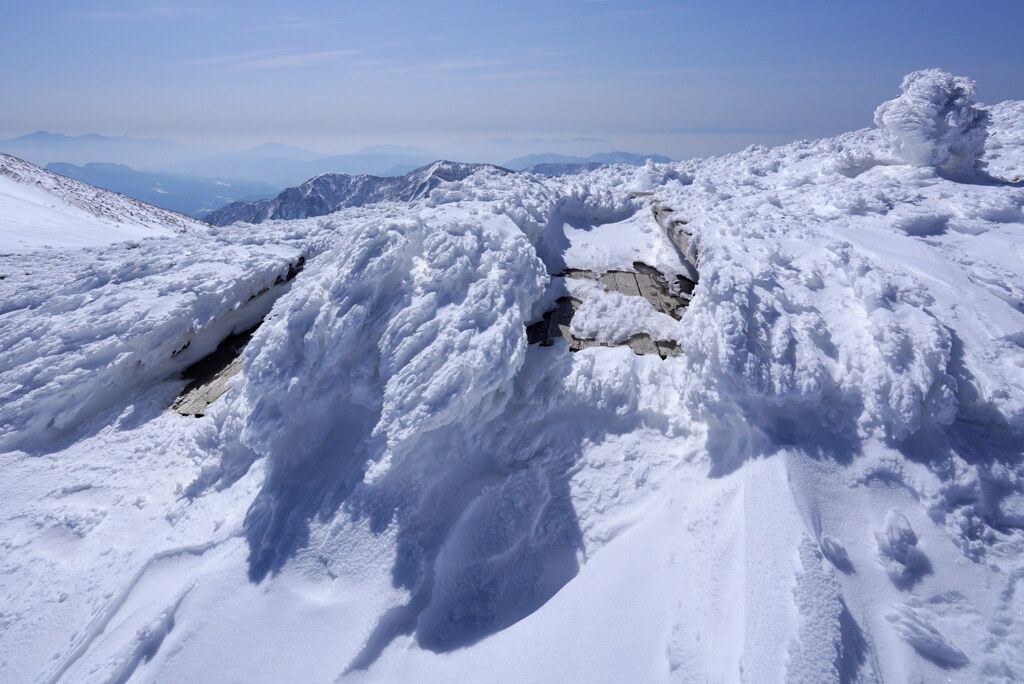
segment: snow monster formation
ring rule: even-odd
[[[898,158],[914,166],[933,167],[954,176],[970,175],[980,169],[979,163],[984,150],[989,118],[987,111],[978,107],[970,98],[976,92],[976,82],[966,77],[954,76],[939,69],[928,69],[907,74],[902,83],[900,96],[877,107],[874,118],[876,124]]]

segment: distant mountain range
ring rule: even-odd
[[[205,220],[214,225],[229,225],[238,221],[254,223],[277,219],[296,219],[326,215],[344,208],[386,201],[410,201],[427,197],[431,191],[443,183],[464,179],[482,169],[490,169],[499,173],[508,174],[510,170],[490,165],[438,161],[398,177],[386,177],[329,173],[317,176],[296,187],[288,188],[275,198],[253,202],[235,202],[206,216]]]
[[[644,165],[648,160],[658,163],[667,163],[673,161],[670,157],[659,155],[643,155],[617,151],[615,152],[599,153],[586,157],[579,157],[550,153],[528,155],[508,161],[502,166],[517,171],[522,171],[534,167],[542,165],[548,166],[558,164],[590,164],[611,165],[615,164]]]
[[[259,156],[253,153],[263,148],[237,153],[225,153],[215,156],[175,163],[168,166],[165,171],[193,176],[235,178],[247,181],[267,183],[281,188],[298,184],[323,173],[370,174],[381,176],[401,175],[436,160],[437,156],[419,156],[381,152],[375,153],[338,155],[308,159],[297,159],[279,156]]]
[[[209,150],[160,139],[144,139],[127,136],[111,137],[95,134],[71,136],[40,131],[29,135],[0,141],[0,151],[41,166],[54,162],[63,162],[80,165],[95,162],[117,163],[144,170],[162,170],[163,166],[184,161],[208,154]]]
[[[161,208],[168,209],[199,218],[233,201],[262,199],[276,195],[282,187],[264,183],[233,179],[209,179],[176,174],[137,171],[125,165],[109,163],[91,163],[79,166],[68,163],[50,163],[45,168],[49,171],[99,187],[118,192]]]
[[[530,173],[550,177],[567,175],[591,171],[606,166],[605,164],[594,162],[577,162],[573,163],[545,163],[535,164],[522,170],[523,173]]]
[[[211,217],[230,217],[229,223],[248,215],[280,217],[301,204],[312,211],[315,192],[294,205],[294,193],[307,191],[312,183],[324,189],[324,206],[350,206],[361,198],[399,198],[412,177],[431,167],[439,155],[423,148],[380,145],[366,148],[356,153],[326,156],[311,150],[271,142],[244,151],[224,151],[181,144],[169,140],[103,136],[96,134],[71,136],[40,131],[32,134],[0,141],[0,150],[65,176],[126,195],[160,207],[207,220]],[[649,160],[661,163],[672,161],[666,156],[608,152],[584,157],[552,153],[534,154],[513,159],[503,164],[502,168],[550,176],[557,176],[591,170],[606,164],[642,165]],[[272,209],[246,209],[258,200],[281,202]],[[477,168],[481,165],[457,164],[439,175],[457,168]],[[399,179],[392,183],[381,183],[386,178]],[[340,181],[340,176],[361,180]],[[337,186],[333,191],[326,188],[331,182]]]
[[[422,149],[390,146],[376,146],[353,154],[327,155],[297,147],[268,143],[245,151],[224,151],[186,145],[166,140],[136,138],[128,136],[112,137],[95,134],[72,136],[41,131],[28,135],[0,141],[0,151],[43,166],[54,163],[64,163],[81,166],[93,163],[120,164],[142,172],[171,173],[198,179],[231,179],[270,186],[276,190],[299,184],[312,177],[324,173],[373,174],[383,176],[400,175],[436,160],[440,155]]]

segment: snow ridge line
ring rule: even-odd
[[[150,241],[121,247],[129,261],[113,268],[107,263],[91,264],[73,277],[69,288],[66,279],[29,293],[15,304],[42,321],[33,326],[13,317],[0,328],[0,386],[9,392],[0,411],[0,450],[22,449],[31,453],[44,452],[92,418],[121,403],[136,389],[171,378],[214,350],[222,339],[234,332],[250,328],[266,316],[277,299],[290,287],[289,278],[303,262],[303,256],[293,247],[270,246],[254,249],[214,241],[207,243],[188,240],[178,254]]]
[[[182,555],[200,556],[223,543],[227,539],[219,541],[213,541],[198,545],[173,548],[153,555],[140,567],[132,578],[121,590],[89,624],[82,635],[54,672],[43,679],[37,680],[46,684],[57,684],[63,676],[88,650],[91,645],[104,631],[118,611],[122,608],[131,592],[154,564],[167,559]]]

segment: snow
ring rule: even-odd
[[[986,136],[987,114],[984,110],[977,108],[969,98],[976,90],[976,84],[970,79],[954,76],[937,69],[912,72],[905,77],[901,86],[902,93],[898,98],[880,105],[875,114],[875,122],[897,157],[912,165],[934,167],[955,173],[972,173],[977,171],[978,162],[983,154]]]
[[[102,245],[154,236],[171,236],[189,232],[206,230],[207,225],[186,216],[159,209],[119,194],[101,189],[55,174],[6,154],[0,153],[0,252],[23,251],[49,247],[82,247]]]
[[[679,323],[669,315],[659,312],[645,298],[628,296],[615,292],[609,292],[592,280],[566,279],[567,290],[571,295],[580,298],[582,303],[573,318],[570,326],[573,334],[580,338],[615,344],[622,343],[634,334],[645,333],[658,340],[673,340],[676,336]]]
[[[233,226],[82,248],[75,245],[1,256],[0,435],[0,679],[14,681],[1013,681],[1024,677],[1024,240],[1024,188],[1011,180],[1024,171],[1024,104],[970,104],[969,81],[932,71],[908,76],[903,95],[880,109],[879,128],[710,159],[595,170],[557,177],[481,172],[435,187],[415,200],[346,208],[324,217]],[[647,192],[685,222],[701,277],[681,321],[588,279],[551,278],[565,269],[629,270],[640,261],[672,277],[693,274],[637,192]],[[177,374],[228,335],[260,321],[230,391],[197,420],[165,410],[184,384]],[[528,346],[525,329],[566,294],[581,300],[573,332],[612,342],[640,332],[679,343],[680,357],[637,356],[627,347]]]

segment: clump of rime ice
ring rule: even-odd
[[[883,530],[876,532],[879,557],[891,580],[899,585],[911,584],[916,576],[926,570],[928,563],[923,553],[917,546],[918,538],[906,517],[896,509],[891,509],[886,515]]]
[[[914,166],[935,168],[954,174],[970,173],[977,170],[987,135],[988,112],[976,106],[970,98],[976,90],[976,83],[967,77],[954,76],[939,69],[928,69],[907,74],[901,85],[902,95],[881,105],[876,110],[874,120],[896,157]]]

